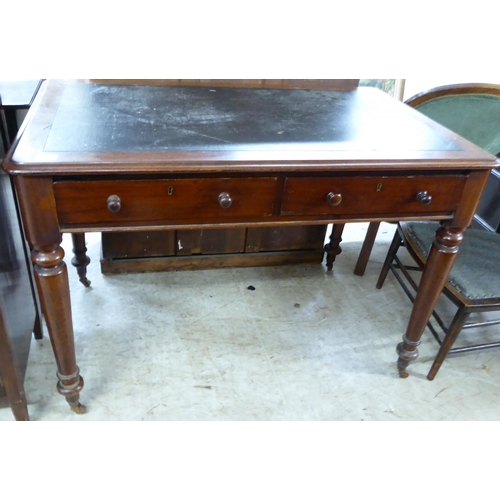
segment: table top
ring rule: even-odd
[[[0,94],[1,106],[4,108],[27,108],[31,105],[42,82],[42,80],[12,80],[10,81],[0,81]]]
[[[447,168],[491,168],[495,158],[409,107],[373,88],[359,88],[352,91],[164,86],[93,84],[81,81],[50,81],[45,83],[30,111],[28,123],[19,142],[5,162],[4,168],[11,173],[50,174],[138,172],[185,172],[216,169],[228,171],[283,169],[346,169],[359,167],[360,162],[367,168],[400,168],[414,169],[434,167]]]

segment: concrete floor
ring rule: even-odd
[[[397,377],[395,348],[405,329],[412,306],[391,274],[382,290],[375,290],[375,283],[395,226],[383,223],[365,277],[354,276],[353,269],[368,224],[347,224],[342,249],[332,272],[326,272],[324,265],[311,265],[105,276],[100,273],[100,234],[87,234],[88,253],[92,261],[87,271],[93,287],[86,289],[79,283],[75,270],[69,265],[77,361],[86,384],[80,396],[88,411],[85,415],[74,415],[56,389],[56,367],[48,338],[32,342],[25,387],[31,419],[44,421],[239,420],[354,420],[499,420],[500,369],[497,349],[448,357],[434,381],[425,379],[438,347],[428,329],[424,334],[419,359],[410,366],[410,377],[404,380]],[[71,238],[66,234],[63,243],[68,263],[71,257]],[[9,408],[0,409],[0,420],[14,420]]]

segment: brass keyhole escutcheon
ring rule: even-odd
[[[376,189],[377,192],[380,192],[382,188],[382,183],[378,183]]]
[[[173,193],[173,187],[168,187],[168,194],[170,197]]]

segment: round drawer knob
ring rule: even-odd
[[[342,195],[339,193],[328,192],[326,199],[329,205],[333,207],[338,206],[342,201]]]
[[[232,204],[232,200],[229,194],[225,192],[224,192],[220,194],[219,193],[218,199],[220,206],[224,209],[225,209],[229,208]]]
[[[107,202],[107,206],[109,211],[113,213],[117,213],[121,208],[121,199],[116,195],[112,195],[108,197]]]
[[[429,192],[425,191],[421,191],[416,195],[416,199],[420,204],[425,206],[430,204],[432,200],[432,196],[427,193]]]

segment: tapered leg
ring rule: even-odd
[[[456,259],[459,245],[462,241],[464,228],[449,228],[443,222],[436,233],[436,238],[432,246],[424,268],[406,333],[403,337],[403,342],[397,345],[398,361],[398,370],[401,378],[405,378],[409,375],[406,370],[410,362],[418,358],[418,347],[422,334],[433,311],[449,275],[451,269]]]
[[[340,244],[342,240],[342,235],[344,228],[345,224],[339,224],[335,223],[337,224],[333,224],[332,232],[330,236],[330,242],[324,246],[324,250],[327,254],[326,259],[327,269],[330,270],[333,268],[333,264],[336,258],[342,251]]]
[[[89,287],[91,283],[87,278],[87,267],[90,262],[90,258],[86,254],[87,249],[85,245],[85,233],[72,233],[73,249],[74,256],[71,261],[72,265],[76,267],[80,282],[86,287]]]
[[[53,350],[58,368],[57,376],[59,380],[57,387],[59,393],[64,396],[74,412],[80,414],[85,413],[85,407],[79,403],[79,393],[82,389],[84,383],[76,363],[68,279],[66,266],[63,260],[64,250],[57,244],[36,248],[32,252],[32,260],[34,264],[35,277],[40,294],[42,310],[46,321]]]
[[[450,325],[431,368],[427,376],[428,380],[433,380],[462,329],[470,315],[468,312],[464,312],[463,308],[460,308],[457,312]]]
[[[46,323],[58,370],[57,375],[58,379],[57,388],[58,392],[65,397],[72,410],[78,413],[85,413],[85,407],[79,403],[79,395],[84,383],[76,363],[75,349],[67,268],[63,260],[65,251],[60,247],[62,239],[57,217],[52,177],[26,176],[14,176],[14,181],[21,211],[27,241],[31,249],[31,257],[42,313]]]
[[[358,259],[354,270],[354,274],[361,276],[363,276],[369,259],[380,224],[380,222],[373,222],[369,224],[369,225]]]

